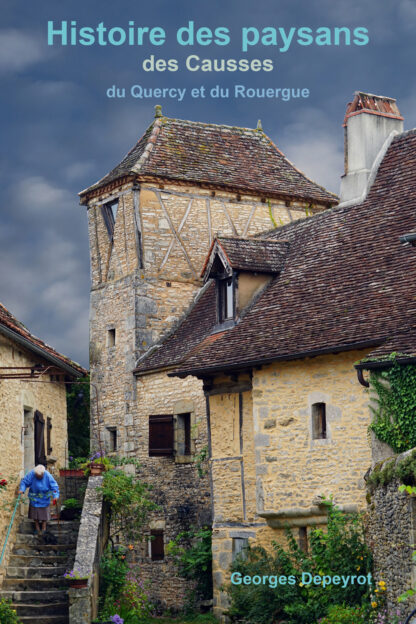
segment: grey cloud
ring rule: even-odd
[[[15,29],[4,29],[0,31],[0,73],[12,73],[20,71],[30,66],[43,60],[47,57],[47,49],[45,43],[38,36]]]

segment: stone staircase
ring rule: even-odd
[[[57,544],[45,544],[42,539],[33,534],[33,522],[26,520],[21,523],[8,565],[0,596],[11,600],[19,618],[23,624],[68,624],[68,581],[62,577],[65,571],[73,567],[79,525],[79,521],[60,521],[60,527],[55,519],[48,524],[48,532],[53,534],[57,539]]]

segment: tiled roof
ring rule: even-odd
[[[269,236],[275,240],[288,240],[290,244],[284,268],[236,326],[226,331],[212,345],[203,341],[207,333],[207,326],[201,326],[201,343],[188,354],[177,368],[178,373],[205,373],[281,359],[290,359],[307,355],[380,345],[396,334],[416,325],[416,249],[400,243],[399,236],[416,229],[416,130],[398,135],[392,142],[380,166],[376,179],[365,202],[352,206],[335,208],[275,230]],[[198,304],[207,308],[215,304],[205,294]],[[193,324],[192,311],[185,323]],[[195,332],[192,339],[195,345]]]
[[[291,197],[331,205],[338,203],[338,198],[332,193],[310,180],[290,163],[283,154],[261,130],[212,124],[161,117],[157,117],[142,137],[118,165],[98,182],[79,194],[83,196],[124,176],[144,177],[148,176],[193,183],[203,183],[242,191],[259,193],[265,195]]]
[[[362,113],[369,113],[396,118],[403,121],[395,99],[388,97],[371,94],[357,91],[355,92],[353,101],[348,104],[344,121],[344,125],[346,125],[347,119],[352,116]]]
[[[87,371],[82,367],[65,356],[59,353],[44,342],[29,332],[29,330],[19,321],[0,303],[0,331],[5,328],[9,337],[15,339],[29,349],[31,349],[48,360],[53,362],[58,368],[61,364],[63,370],[77,377],[86,375]]]
[[[287,253],[289,244],[285,241],[281,241],[258,239],[249,239],[227,238],[221,237],[214,240],[212,246],[201,274],[208,273],[219,247],[220,247],[229,265],[232,269],[246,271],[269,273],[278,273],[283,267]]]
[[[403,331],[399,331],[391,336],[382,344],[368,354],[366,361],[375,361],[387,357],[394,353],[397,354],[397,357],[403,356],[414,357],[416,356],[416,325]]]

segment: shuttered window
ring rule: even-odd
[[[53,449],[52,448],[52,421],[50,417],[47,417],[47,454],[49,455],[51,454]]]
[[[163,530],[151,530],[151,534],[150,551],[152,561],[160,560],[164,560],[164,541]]]
[[[173,455],[174,445],[173,415],[154,415],[149,417],[149,456]]]

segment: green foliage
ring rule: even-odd
[[[352,606],[335,605],[328,608],[328,615],[319,621],[319,624],[367,624],[368,620],[368,610],[360,606],[351,607]]]
[[[371,376],[370,384],[377,394],[377,408],[373,408],[374,420],[370,427],[374,432],[379,440],[391,446],[395,452],[400,453],[416,446],[416,365],[399,365],[392,354],[393,365],[388,369]]]
[[[393,460],[386,462],[381,466],[377,464],[369,476],[367,482],[369,487],[372,491],[379,485],[386,486],[394,479],[398,479],[406,486],[413,486],[416,482],[416,450],[413,451],[407,456],[399,461]]]
[[[143,583],[140,579],[138,567],[126,562],[126,550],[122,547],[115,549],[107,549],[100,563],[100,594],[103,598],[100,610],[101,619],[107,619],[117,614],[124,620],[125,624],[137,624],[141,622],[147,622],[151,611],[151,605]]]
[[[203,465],[204,461],[208,458],[208,447],[209,446],[205,445],[198,454],[195,455],[195,463],[198,473],[199,477],[202,478],[208,473],[208,470],[203,468]]]
[[[4,599],[0,599],[0,624],[21,624],[21,622],[17,616],[16,611],[12,607],[10,601]]]
[[[110,541],[115,535],[119,535],[125,543],[142,540],[142,529],[149,511],[157,509],[155,503],[150,500],[149,495],[150,487],[145,483],[141,482],[136,475],[129,475],[119,468],[115,468],[104,473],[103,483],[101,489],[105,501],[109,504],[111,519],[111,526]]]
[[[69,455],[76,456],[85,457],[89,455],[90,445],[90,395],[89,376],[78,380],[83,383],[74,383],[67,386],[67,401],[68,437]]]
[[[184,578],[196,581],[195,594],[192,599],[210,599],[212,596],[212,530],[208,527],[198,529],[194,528],[189,531],[185,531],[178,534],[167,546],[167,554],[173,557],[178,569],[180,575]]]
[[[124,587],[128,570],[128,566],[126,560],[126,554],[124,548],[113,549],[108,546],[100,561],[100,596],[104,597],[104,604],[102,608],[103,615],[112,615],[116,612],[113,609],[113,604],[119,599]]]
[[[80,509],[82,506],[79,500],[74,498],[68,498],[63,502],[63,506],[67,509]]]
[[[344,514],[331,503],[328,503],[328,524],[326,533],[320,529],[310,530],[310,553],[305,553],[300,549],[290,529],[287,529],[287,549],[273,542],[273,552],[267,552],[261,547],[250,547],[232,564],[232,572],[239,572],[243,576],[296,577],[296,584],[280,584],[274,587],[268,582],[257,585],[231,585],[227,588],[231,601],[229,613],[232,622],[236,622],[241,620],[248,624],[267,624],[280,620],[288,624],[315,624],[318,619],[328,615],[330,607],[342,604],[370,609],[369,585],[348,584],[345,588],[340,585],[302,585],[301,580],[302,572],[308,572],[314,575],[343,576],[362,575],[367,576],[371,570],[372,562],[371,554],[365,543],[362,520],[358,514]]]

